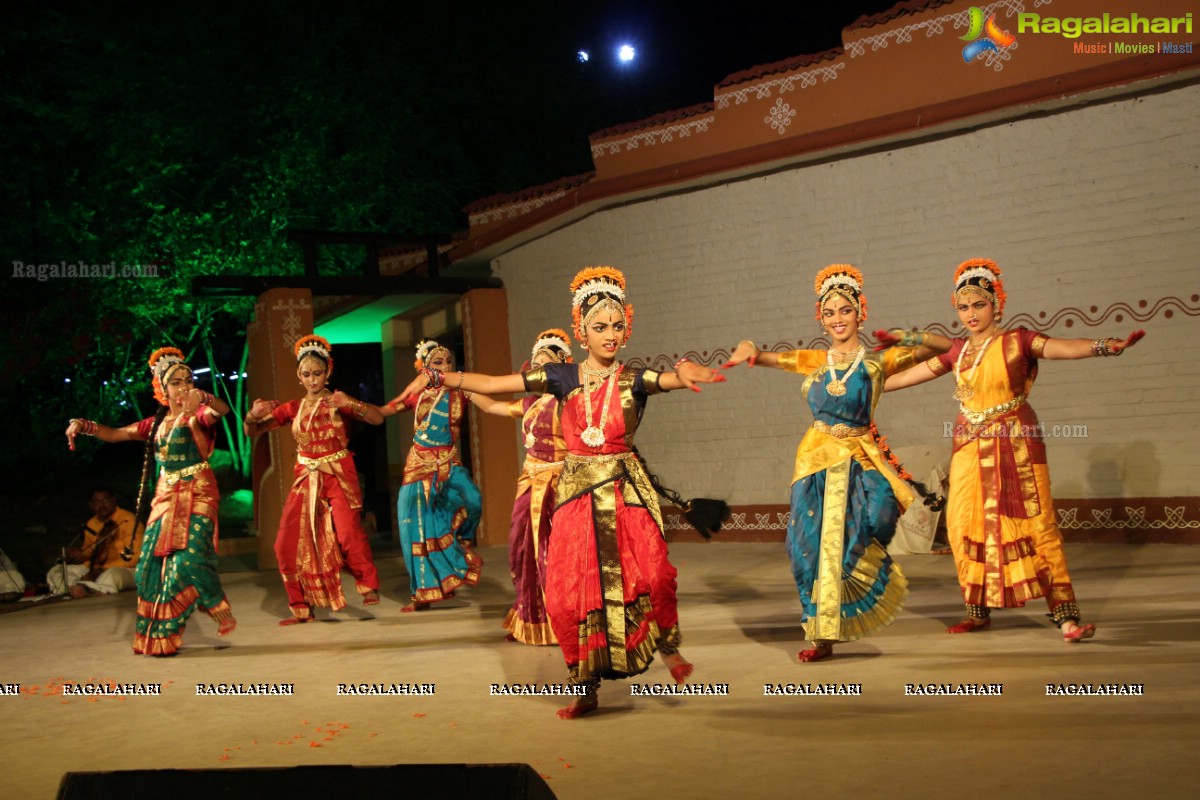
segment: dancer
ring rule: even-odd
[[[949,346],[948,338],[913,333],[909,347],[893,347],[882,353],[869,352],[859,341],[859,327],[868,317],[861,272],[847,264],[833,264],[818,272],[815,283],[817,320],[832,341],[829,350],[761,351],[752,341],[739,342],[725,368],[742,363],[772,367],[807,376],[801,389],[815,419],[798,447],[792,485],[787,547],[802,604],[802,620],[813,647],[797,654],[801,662],[817,661],[832,655],[834,643],[853,641],[872,634],[892,623],[907,595],[907,581],[886,551],[900,515],[914,497],[894,468],[900,468],[875,428],[872,415],[881,395],[884,378],[912,366],[935,351],[932,346]]]
[[[352,454],[348,449],[350,422],[356,418],[377,426],[384,421],[376,407],[327,388],[334,367],[330,344],[319,335],[302,336],[295,345],[297,375],[306,393],[303,398],[282,403],[256,398],[242,424],[248,438],[290,423],[297,448],[294,481],[282,511],[274,550],[292,616],[278,622],[282,626],[311,622],[316,607],[338,610],[346,606],[340,576],[344,567],[354,578],[365,607],[379,603],[379,579],[369,544],[361,525],[362,492]]]
[[[566,454],[558,412],[558,401],[553,395],[529,396],[513,402],[500,401],[478,394],[471,394],[470,400],[486,413],[521,419],[526,453],[525,461],[518,480],[509,538],[509,563],[517,598],[504,619],[503,626],[509,633],[507,639],[534,645],[558,644],[546,613],[544,597],[546,551],[551,530],[551,517],[555,504],[556,488]],[[568,334],[559,329],[549,329],[539,333],[533,346],[530,363],[534,369],[550,363],[573,363]]]
[[[633,309],[625,303],[625,277],[612,267],[592,267],[579,272],[572,283],[575,334],[589,354],[583,364],[550,363],[521,375],[493,376],[459,372],[456,376],[425,369],[406,389],[401,400],[444,384],[486,394],[517,392],[551,393],[559,400],[562,433],[569,452],[559,481],[546,564],[546,607],[573,684],[585,687],[572,704],[557,711],[566,720],[583,715],[597,708],[600,678],[630,678],[647,670],[657,649],[676,682],[684,682],[693,669],[679,652],[680,635],[676,602],[676,571],[669,561],[656,494],[631,448],[649,394],[685,388],[701,391],[696,384],[724,382],[725,375],[682,358],[672,373],[627,367],[617,360],[617,352],[629,339]]]
[[[147,442],[137,514],[142,518],[146,485],[152,458],[156,456],[161,469],[135,575],[138,597],[134,653],[170,657],[179,651],[186,621],[198,607],[218,622],[218,635],[228,635],[237,625],[221,585],[217,569],[216,543],[219,496],[216,479],[207,459],[213,451],[216,421],[230,410],[224,401],[194,387],[193,374],[179,349],[168,347],[154,351],[149,360],[155,394],[161,406],[155,416],[121,428],[113,428],[89,420],[72,419],[65,432],[72,451],[77,434],[92,435],[105,442],[142,441]]]
[[[990,609],[1020,607],[1028,600],[1045,596],[1052,618],[1067,643],[1092,638],[1096,626],[1082,623],[1057,526],[1040,423],[1027,400],[1037,373],[1039,359],[1076,359],[1094,356],[1117,356],[1145,335],[1140,329],[1126,339],[1057,339],[1023,328],[1007,331],[1000,326],[1006,299],[1000,270],[993,260],[979,258],[963,262],[956,271],[952,302],[968,336],[954,339],[950,351],[889,379],[884,389],[890,391],[922,383],[953,372],[960,409],[955,425],[946,523],[968,616],[948,629],[951,634],[983,631],[990,626]]]
[[[425,393],[399,396],[378,410],[387,417],[406,409],[414,410],[414,435],[398,497],[398,515],[401,541],[410,584],[411,601],[401,609],[402,613],[427,610],[431,604],[454,596],[458,586],[477,584],[483,563],[473,547],[482,511],[481,494],[460,462],[458,446],[466,399],[459,387],[449,388],[440,380]],[[453,354],[430,338],[417,344],[415,368],[440,375],[453,368]]]

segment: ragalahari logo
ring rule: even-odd
[[[968,43],[962,50],[963,60],[968,64],[986,52],[1001,52],[1015,43],[1017,39],[1010,33],[1003,30],[997,25],[994,13],[985,19],[983,11],[978,7],[972,6],[969,10],[969,31],[959,39]]]

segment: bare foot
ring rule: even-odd
[[[509,642],[516,642],[517,638],[510,632],[505,636],[504,641]]]
[[[557,710],[557,716],[562,719],[574,719],[585,715],[598,708],[598,697],[595,688],[590,688],[586,694],[579,696],[569,705],[561,708]]]
[[[380,603],[380,596],[378,591],[372,590],[362,595],[364,606],[372,606]]]
[[[306,623],[312,621],[312,617],[301,618],[292,616],[294,617],[285,618],[279,621],[278,625],[282,627]]]
[[[668,666],[673,679],[677,683],[684,683],[688,677],[692,674],[694,667],[690,662],[686,661],[680,653],[676,652],[671,654],[663,655],[663,663]]]
[[[219,620],[219,624],[217,634],[220,636],[225,636],[231,633],[235,630],[237,623],[236,619],[231,615]]]
[[[91,593],[87,588],[79,584],[75,584],[69,588],[69,594],[72,598],[79,599],[89,596]]]
[[[419,602],[414,600],[400,609],[401,613],[409,613],[422,611],[426,610],[430,607],[430,603],[426,602]]]

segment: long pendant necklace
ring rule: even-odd
[[[427,431],[436,409],[445,392],[445,387],[443,384],[438,390],[432,401],[429,411],[421,421],[417,429],[419,433]]]
[[[962,375],[961,365],[964,357],[969,348],[965,344],[957,359],[954,369],[956,388],[952,396],[961,403],[973,397],[975,393],[972,382],[976,371],[985,354],[987,348],[994,337],[990,335],[979,349],[973,351],[977,353],[970,370],[965,379]]]
[[[583,386],[584,396],[584,413],[586,426],[580,438],[587,446],[598,449],[606,442],[604,431],[607,423],[612,392],[608,386],[608,380],[619,369],[620,363],[616,362],[609,368],[597,371],[589,369],[586,362],[580,366],[584,376]],[[605,394],[602,403],[599,425],[593,424],[592,409],[592,379],[597,379],[597,385]]]
[[[865,347],[860,345],[856,352],[855,358],[843,374],[840,381],[837,376],[837,367],[834,362],[834,349],[827,350],[827,364],[830,377],[826,389],[828,394],[836,397],[840,397],[846,394],[846,382],[850,376],[861,363],[865,354]]]

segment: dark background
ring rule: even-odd
[[[78,526],[93,482],[135,486],[141,452],[133,444],[107,448],[87,439],[70,455],[61,432],[75,415],[121,426],[153,413],[145,357],[168,343],[226,377],[240,373],[252,299],[197,300],[189,293],[192,276],[206,274],[297,274],[301,252],[286,237],[291,229],[444,233],[466,229],[466,203],[591,170],[589,133],[713,99],[713,87],[732,72],[840,46],[842,27],[893,6],[891,1],[757,3],[673,2],[231,2],[4,2],[0,46],[0,235],[5,311],[0,317],[0,412],[12,427],[0,440],[4,514],[0,546],[34,550],[55,544],[25,536],[29,528],[61,533]],[[43,281],[17,276],[16,264],[111,264],[155,268],[153,279],[62,278]],[[321,249],[321,274],[350,274],[360,268],[364,249],[346,245]],[[350,352],[339,355],[339,381],[358,382]],[[622,41],[637,48],[637,60],[621,67],[612,56]],[[221,388],[240,417],[246,401],[232,381]],[[246,462],[235,455],[225,492],[244,480]],[[592,53],[586,64],[575,58],[581,48]]]

